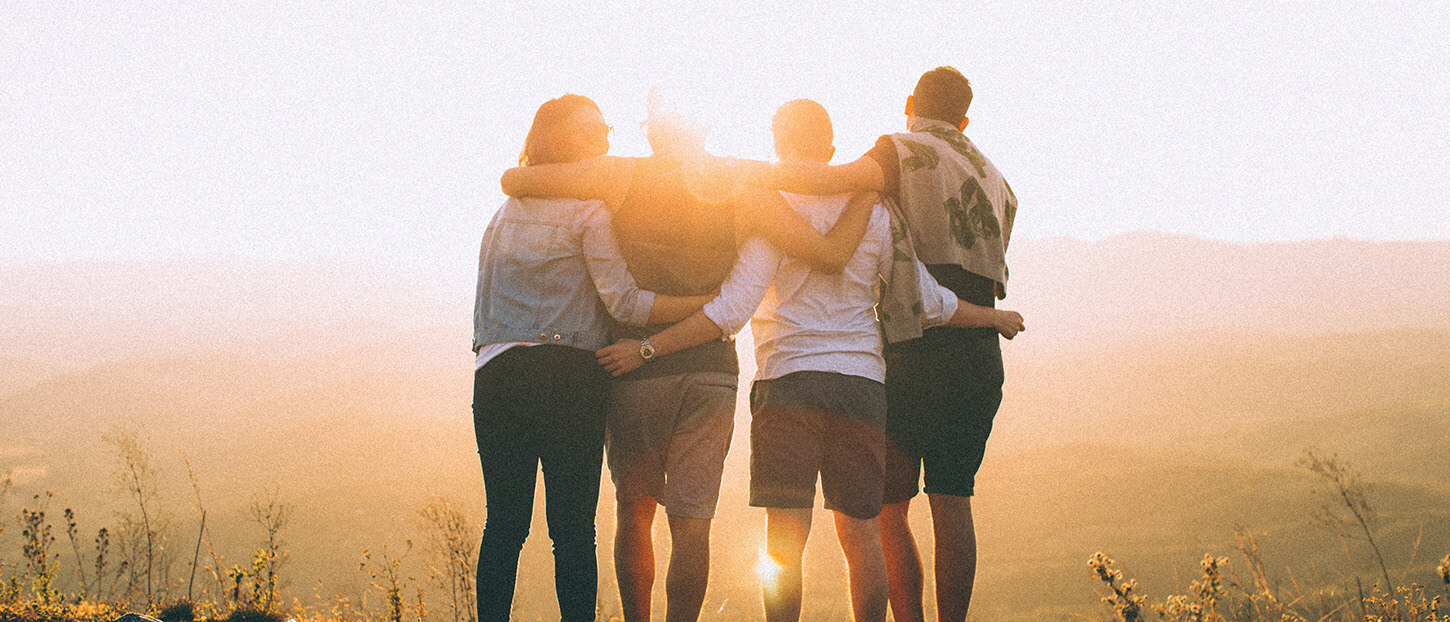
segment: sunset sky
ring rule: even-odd
[[[1308,522],[1320,507],[1310,472],[1292,466],[1305,446],[1340,452],[1372,481],[1389,573],[1423,585],[1450,544],[1449,369],[1450,310],[1450,0],[1068,1],[643,0],[374,2],[369,0],[0,0],[0,439],[0,481],[11,472],[15,486],[0,498],[0,522],[38,493],[55,491],[51,510],[77,508],[83,530],[117,526],[126,497],[107,479],[116,424],[141,430],[165,478],[160,492],[174,536],[194,545],[202,485],[218,519],[205,524],[207,543],[244,564],[261,534],[243,507],[267,489],[298,505],[283,596],[329,603],[369,603],[358,553],[426,542],[416,513],[433,493],[454,495],[480,527],[486,510],[471,418],[472,318],[480,242],[538,105],[567,92],[593,97],[614,129],[611,154],[644,156],[645,95],[653,85],[694,86],[715,118],[708,146],[716,154],[770,159],[770,118],[778,105],[802,96],[822,102],[835,121],[836,164],[856,159],[882,134],[905,130],[904,103],[920,74],[939,65],[957,66],[976,87],[967,134],[1004,174],[1020,201],[1008,259],[1015,284],[1002,306],[1024,313],[1029,330],[1004,346],[1005,391],[975,502],[982,553],[973,615],[986,620],[1107,616],[1084,560],[1094,549],[1113,553],[1155,599],[1187,588],[1205,553],[1238,555],[1236,533],[1260,534],[1269,563],[1309,591],[1349,601],[1354,582],[1373,589],[1368,551]],[[763,510],[748,507],[748,386],[743,384],[719,516],[707,615],[759,620]],[[808,609],[848,606],[841,554],[820,516],[808,556]],[[524,553],[518,612],[555,620],[548,530],[537,520]],[[598,512],[601,611],[619,611],[612,551],[614,491],[606,482]],[[22,565],[16,527],[0,545],[0,572]],[[756,374],[749,329],[737,343],[746,383]],[[917,538],[927,552],[929,511],[916,510]],[[428,609],[445,617],[449,602],[440,591]],[[425,573],[424,546],[405,563]],[[76,594],[68,560],[59,585]]]
[[[920,72],[945,63],[959,67],[977,87],[968,133],[1004,173],[1021,200],[1018,236],[1098,238],[1148,228],[1231,241],[1293,240],[1339,236],[1374,239],[1450,238],[1450,2],[1372,2],[1053,3],[1049,2],[444,3],[428,6],[343,2],[267,3],[6,3],[0,22],[0,202],[5,216],[0,262],[234,256],[287,260],[342,256],[407,266],[467,266],[500,195],[497,176],[514,163],[533,111],[545,100],[570,91],[594,97],[615,129],[613,154],[646,154],[639,128],[647,88],[661,82],[704,84],[718,113],[710,147],[722,155],[769,157],[768,120],[776,105],[799,96],[822,101],[837,123],[838,162],[856,158],[882,133],[901,130],[903,102]]]

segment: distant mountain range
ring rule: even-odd
[[[305,352],[422,331],[463,344],[448,351],[466,353],[474,282],[474,265],[440,264],[436,269],[407,271],[391,265],[352,258],[291,263],[222,257],[145,262],[71,262],[0,265],[0,342],[6,343],[5,365],[49,363],[66,369],[144,354],[212,349],[275,350],[281,342]],[[1340,239],[1281,243],[1235,244],[1154,232],[1138,232],[1090,243],[1068,238],[1015,241],[1009,253],[1011,276],[1008,298],[999,304],[1023,311],[1029,328],[1023,342],[1054,349],[1091,347],[1100,342],[1132,343],[1151,335],[1189,331],[1243,331],[1246,336],[1348,332],[1394,327],[1450,325],[1450,241],[1367,241]]]
[[[1211,430],[1273,413],[1301,417],[1440,399],[1450,370],[1450,241],[1372,242],[1339,239],[1290,243],[1234,244],[1146,231],[1090,243],[1071,239],[1017,240],[1011,250],[1012,277],[1004,306],[1022,311],[1029,330],[1004,346],[1009,369],[1006,410],[1020,413],[1000,423],[1003,443],[1017,438],[1108,441],[1125,426],[1141,436],[1165,439],[1192,428],[1183,416],[1216,408]],[[467,405],[473,266],[448,266],[412,273],[353,260],[288,263],[240,259],[180,260],[136,263],[84,262],[20,264],[0,267],[0,344],[0,405],[74,399],[90,388],[110,387],[116,397],[106,408],[109,420],[122,421],[122,412],[164,421],[168,407],[141,398],[142,386],[179,397],[189,411],[206,410],[272,423],[268,408],[219,407],[216,400],[262,400],[304,388],[345,385],[376,394],[386,384],[356,379],[391,377],[399,394],[389,398],[402,411],[436,415],[438,389]]]
[[[0,267],[0,341],[8,345],[0,360],[11,372],[0,376],[0,395],[60,371],[137,358],[213,352],[267,359],[314,355],[360,347],[376,347],[378,357],[393,356],[399,348],[412,352],[418,348],[467,360],[473,295],[472,270],[443,271],[420,278],[383,265],[344,260],[289,263],[213,258],[128,263],[108,262],[30,263]]]
[[[1145,231],[1092,243],[1069,239],[1018,240],[1011,249],[1012,278],[1004,305],[1024,313],[1029,330],[1004,346],[1009,368],[1006,405],[1022,415],[1002,422],[1005,440],[1040,429],[1061,440],[1107,441],[1124,425],[1155,439],[1184,432],[1184,416],[1212,406],[1221,425],[1254,419],[1266,412],[1302,417],[1438,399],[1450,371],[1450,241],[1371,242],[1340,239],[1291,243],[1233,244]],[[358,261],[178,260],[142,263],[86,262],[19,264],[0,268],[0,341],[7,345],[0,357],[0,404],[74,399],[89,387],[111,387],[116,397],[106,408],[115,421],[123,411],[161,421],[166,408],[139,397],[142,386],[183,398],[189,410],[216,410],[215,400],[252,398],[388,376],[408,397],[389,397],[403,411],[428,414],[438,385],[466,405],[473,278],[471,265],[411,273]],[[368,381],[358,387],[375,393],[386,385]],[[250,408],[260,422],[269,422],[266,408]],[[1157,421],[1140,415],[1161,409]],[[240,417],[247,409],[220,409]]]
[[[1138,232],[1113,237],[1093,243],[1067,238],[1015,241],[1008,254],[1011,273],[1007,299],[1000,305],[1022,311],[1027,320],[1029,341],[1056,348],[1081,349],[1102,342],[1130,343],[1163,334],[1190,332],[1236,334],[1248,342],[1269,335],[1300,335],[1413,326],[1450,326],[1450,240],[1380,242],[1340,239],[1277,243],[1236,244],[1155,232]]]
[[[1140,232],[1091,243],[1066,239],[1018,240],[1011,251],[1012,280],[1004,306],[1023,311],[1030,330],[1004,346],[1008,373],[1005,399],[981,477],[982,607],[1001,613],[1042,606],[1040,619],[1094,608],[1091,579],[1081,565],[1088,552],[1107,547],[1160,595],[1208,549],[1223,554],[1233,521],[1273,533],[1273,555],[1285,564],[1332,563],[1341,552],[1305,523],[1314,506],[1311,481],[1292,464],[1308,445],[1339,452],[1378,482],[1398,565],[1423,526],[1426,558],[1446,554],[1450,466],[1450,296],[1450,241],[1380,242],[1333,240],[1275,244],[1229,244],[1176,235]],[[185,451],[217,516],[214,538],[236,561],[254,544],[244,507],[251,494],[276,487],[299,507],[290,537],[298,586],[326,578],[328,589],[347,590],[360,549],[413,536],[416,507],[431,491],[454,495],[481,518],[482,498],[470,416],[472,265],[409,273],[353,260],[290,263],[216,259],[137,263],[39,263],[0,266],[0,422],[0,476],[10,469],[16,483],[4,509],[48,489],[92,531],[122,506],[108,477],[116,462],[101,437],[116,426],[139,427],[166,479],[161,492],[178,521],[188,517]],[[744,508],[745,423],[728,462],[720,530],[724,541],[753,541],[760,529]],[[600,510],[600,542],[612,537],[608,484]],[[534,540],[524,555],[547,564],[547,545]],[[754,601],[754,587],[722,588]],[[745,565],[754,550],[725,552]]]

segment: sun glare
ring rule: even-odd
[[[774,589],[778,582],[782,571],[781,565],[772,558],[763,547],[759,554],[759,560],[756,566],[756,572],[766,589]]]

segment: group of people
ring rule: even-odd
[[[653,154],[643,158],[608,157],[610,130],[594,101],[566,94],[538,108],[517,167],[502,175],[506,201],[487,228],[481,249],[474,326],[475,376],[473,409],[488,506],[476,577],[480,621],[509,620],[520,550],[530,529],[536,473],[542,466],[548,532],[553,544],[557,596],[563,621],[595,620],[597,573],[594,526],[602,463],[606,457],[617,498],[615,565],[625,621],[649,621],[655,568],[652,528],[657,506],[664,506],[672,545],[666,578],[667,621],[698,620],[708,584],[710,530],[734,423],[738,366],[732,336],[751,322],[758,371],[750,391],[750,505],[766,508],[766,553],[781,572],[762,594],[768,621],[797,620],[801,617],[802,555],[811,524],[818,477],[846,559],[854,619],[885,621],[888,605],[898,621],[923,620],[923,569],[907,515],[923,476],[933,522],[938,620],[965,620],[975,573],[976,546],[970,499],[1004,381],[999,336],[1010,339],[1025,327],[1019,313],[994,308],[1008,281],[1004,257],[1016,210],[1016,199],[998,171],[963,134],[973,91],[966,77],[949,66],[924,73],[906,104],[907,132],[883,135],[861,159],[833,167],[833,130],[827,110],[813,100],[792,100],[779,108],[772,122],[776,163],[717,157],[704,150],[707,127],[652,90],[645,129]]]

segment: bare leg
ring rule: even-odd
[[[810,531],[812,508],[798,509],[767,508],[767,554],[779,567],[779,573],[774,583],[766,582],[763,588],[765,614],[768,622],[797,622],[800,618],[802,597],[803,551]]]
[[[898,622],[924,622],[923,587],[923,568],[920,556],[908,519],[910,505],[909,501],[884,505],[879,519],[882,547],[889,580],[890,606],[894,619]]]
[[[971,509],[970,497],[930,493],[929,498],[932,514],[935,544],[935,574],[939,622],[965,622],[973,590],[976,565],[977,548]]]
[[[671,533],[672,548],[666,581],[667,605],[667,622],[697,622],[704,601],[709,575],[710,552],[709,548],[711,519],[680,517],[669,515],[668,520]]]
[[[614,546],[615,568],[618,582],[623,615],[626,622],[648,622],[651,618],[651,602],[654,577],[653,525],[656,503],[654,499],[646,498],[617,503],[617,528]]]
[[[857,622],[885,622],[888,603],[888,580],[881,542],[880,528],[878,518],[864,519],[853,518],[840,512],[835,512],[835,522],[839,540],[847,562],[853,618]]]

